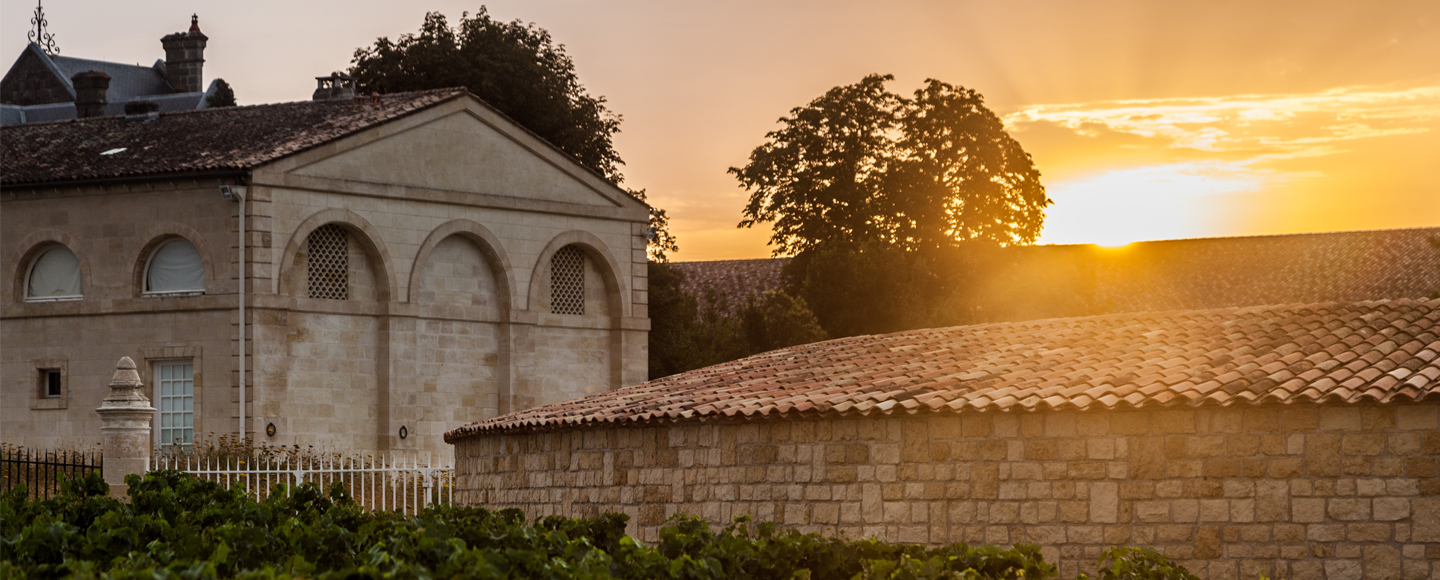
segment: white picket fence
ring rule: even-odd
[[[433,503],[450,504],[453,500],[454,466],[429,454],[365,455],[334,455],[314,457],[267,458],[207,457],[169,456],[161,454],[153,457],[152,470],[169,469],[183,471],[229,487],[241,486],[252,497],[262,501],[281,483],[285,484],[287,495],[296,487],[304,483],[314,483],[327,493],[333,483],[339,482],[347,488],[355,502],[370,510],[393,510],[408,514],[414,513]]]

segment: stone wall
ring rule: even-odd
[[[467,438],[456,443],[459,502],[493,508],[522,508],[529,517],[557,514],[584,516],[616,511],[631,515],[630,533],[652,542],[665,519],[676,512],[701,516],[718,525],[743,514],[803,530],[912,543],[1039,543],[1048,561],[1058,562],[1063,579],[1090,569],[1104,546],[1154,546],[1209,580],[1267,577],[1295,580],[1440,579],[1440,518],[1440,403],[1376,406],[1264,406],[1249,408],[943,415],[604,428]]]
[[[96,413],[119,358],[132,357],[145,383],[144,393],[154,401],[152,369],[156,360],[193,359],[196,434],[236,430],[237,396],[235,382],[236,269],[233,260],[236,235],[235,204],[221,199],[217,182],[153,184],[126,189],[54,191],[43,197],[32,192],[6,192],[0,199],[0,268],[6,279],[0,287],[0,438],[10,444],[46,449],[96,447],[101,442],[100,419]],[[145,262],[160,242],[174,236],[186,238],[199,250],[205,265],[205,294],[196,296],[144,296],[141,291]],[[27,269],[35,249],[51,243],[65,244],[81,262],[83,300],[56,302],[26,302],[23,295]],[[62,398],[50,399],[40,396],[37,368],[61,368],[65,383]]]

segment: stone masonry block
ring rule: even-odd
[[[1440,497],[1425,497],[1411,500],[1412,516],[1412,525],[1410,541],[1415,542],[1440,542]]]
[[[1327,513],[1331,519],[1343,521],[1357,521],[1369,519],[1371,515],[1371,500],[1367,499],[1343,498],[1333,498],[1328,500]]]
[[[1411,509],[1410,500],[1406,498],[1376,498],[1373,502],[1374,519],[1378,521],[1397,521],[1410,517],[1411,513]]]
[[[1089,501],[1090,521],[1097,523],[1114,523],[1118,521],[1119,491],[1119,484],[1108,482],[1091,484],[1089,494]]]
[[[1396,410],[1396,428],[1404,430],[1413,430],[1432,431],[1440,429],[1440,406],[1434,405],[1415,405],[1411,406],[1399,406]]]

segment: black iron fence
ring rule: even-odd
[[[0,491],[7,491],[21,484],[27,485],[29,498],[49,498],[58,493],[64,480],[82,477],[91,472],[99,472],[102,467],[102,457],[100,451],[61,451],[35,450],[0,443]]]

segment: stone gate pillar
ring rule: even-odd
[[[156,409],[151,406],[149,400],[140,390],[143,386],[133,360],[123,356],[118,363],[110,384],[110,393],[96,411],[102,419],[102,429],[103,476],[110,489],[110,496],[118,498],[126,497],[128,488],[123,481],[127,474],[144,474],[149,470],[150,456],[152,445],[152,422]]]

